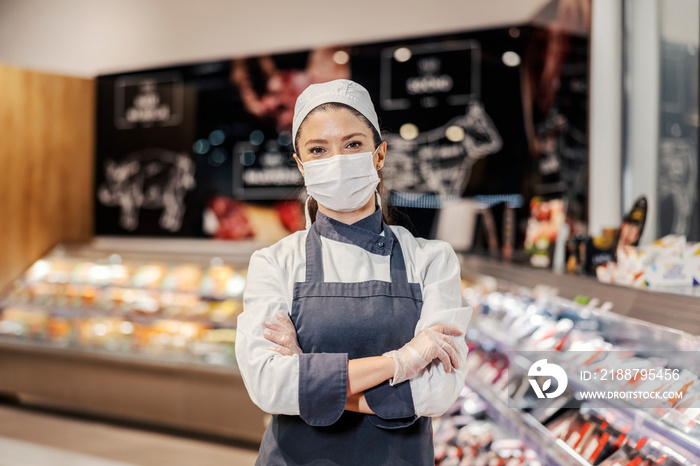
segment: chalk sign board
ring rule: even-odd
[[[96,234],[205,236],[202,226],[203,212],[212,196],[222,196],[247,203],[271,204],[280,199],[300,199],[304,183],[292,158],[291,124],[295,99],[309,84],[341,78],[353,79],[366,87],[374,100],[389,149],[383,175],[386,185],[417,225],[427,224],[427,229],[413,228],[420,234],[429,235],[431,211],[446,199],[480,195],[518,194],[528,199],[540,174],[528,147],[521,79],[530,41],[536,34],[536,28],[522,27],[516,34],[509,28],[421,37],[365,44],[328,47],[299,52],[222,60],[98,77],[96,192]],[[577,121],[586,119],[587,110],[560,100],[557,110]],[[151,199],[148,194],[160,193],[182,205],[175,215]],[[121,176],[145,181],[143,187],[128,185],[133,195],[116,179]],[[159,175],[125,175],[139,163],[139,170],[150,170]],[[192,166],[173,162],[186,155]],[[149,187],[156,179],[166,184]],[[155,153],[163,160],[154,166]]]

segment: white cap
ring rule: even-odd
[[[353,81],[345,79],[339,79],[327,82],[309,85],[297,98],[294,111],[292,130],[292,140],[295,144],[297,133],[301,124],[309,113],[317,107],[325,103],[334,102],[345,104],[360,112],[372,124],[379,134],[381,134],[377,115],[368,92],[364,87]]]

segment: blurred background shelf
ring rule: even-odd
[[[463,277],[468,279],[480,276],[489,276],[498,280],[499,287],[504,289],[521,287],[534,288],[542,285],[557,288],[561,297],[572,299],[579,295],[597,299],[602,303],[608,301],[613,305],[611,309],[613,313],[680,330],[695,335],[700,335],[700,300],[697,296],[672,293],[662,290],[649,290],[602,283],[594,278],[574,275],[556,274],[547,269],[540,269],[528,266],[502,262],[490,258],[475,255],[461,254],[460,258]]]

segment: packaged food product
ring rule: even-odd
[[[120,327],[121,319],[108,317],[91,317],[77,320],[78,326],[77,341],[81,346],[88,347],[102,348],[110,350],[118,350],[122,351],[128,349],[129,345],[129,339],[122,334]]]
[[[180,292],[183,293],[196,293],[201,282],[203,273],[201,268],[191,265],[181,265],[170,269],[162,280],[161,287],[163,290]]]
[[[132,285],[137,288],[158,288],[165,275],[165,269],[163,266],[152,264],[148,264],[138,267],[132,278]]]
[[[625,445],[616,452],[597,464],[601,466],[628,466],[633,459],[638,455],[638,452],[635,453],[633,448],[629,446]]]
[[[561,414],[559,418],[554,419],[549,423],[545,426],[552,432],[552,434],[556,437],[561,439],[565,437],[571,426],[574,421],[578,418],[579,414],[578,410],[569,410]]]
[[[241,301],[232,299],[229,299],[217,302],[213,302],[210,304],[209,315],[210,319],[215,322],[222,323],[226,322],[235,323],[238,316],[243,310]]]
[[[0,334],[16,337],[21,337],[29,339],[41,339],[45,334],[49,318],[49,314],[45,311],[41,309],[28,307],[8,307],[3,309],[0,315]]]
[[[200,283],[199,292],[202,296],[217,298],[227,296],[226,291],[227,282],[235,275],[233,269],[227,266],[221,265],[213,265],[205,271]]]
[[[53,343],[63,345],[69,345],[74,338],[73,333],[73,323],[72,319],[65,318],[53,315],[48,318],[47,329],[47,340]]]

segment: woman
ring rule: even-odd
[[[309,86],[296,101],[293,125],[294,156],[312,201],[307,203],[307,228],[251,255],[243,311],[238,320],[236,352],[241,374],[252,399],[262,410],[274,415],[263,437],[257,465],[333,464],[362,465],[434,464],[431,419],[450,408],[465,383],[467,351],[464,336],[472,312],[461,304],[459,262],[447,243],[414,238],[406,229],[383,222],[379,199],[375,195],[386,154],[386,143],[381,141],[378,120],[367,90],[350,80],[338,80]]]

